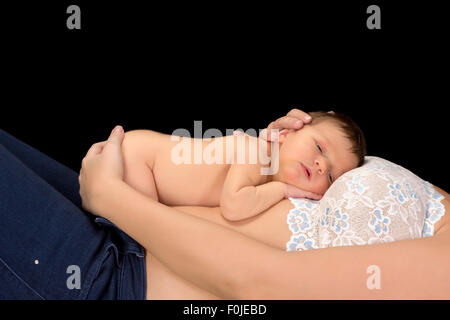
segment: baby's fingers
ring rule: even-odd
[[[304,191],[305,193],[303,197],[306,198],[314,200],[321,200],[323,196],[315,193]]]
[[[285,184],[286,188],[285,195],[286,198],[291,198],[289,197],[296,198],[308,198],[314,200],[319,200],[323,197],[321,195],[301,189],[289,184]]]

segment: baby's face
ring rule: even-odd
[[[324,121],[316,124],[306,125],[301,129],[290,133],[285,136],[280,136],[279,163],[279,169],[276,175],[273,176],[273,180],[281,181],[295,186],[304,190],[323,195],[332,183],[345,172],[357,167],[358,160],[356,155],[351,152],[351,142],[344,135],[341,129],[332,121]]]

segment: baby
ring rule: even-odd
[[[122,146],[124,158],[124,181],[145,195],[170,206],[220,206],[225,219],[233,221],[243,220],[258,215],[285,198],[307,198],[319,200],[332,183],[344,173],[363,164],[366,151],[365,141],[362,131],[350,118],[342,114],[333,112],[311,112],[312,122],[299,130],[281,130],[277,142],[270,142],[245,134],[205,139],[179,137],[163,134],[148,130],[134,130],[126,133]],[[252,155],[255,150],[259,155],[266,154],[269,161],[254,161]],[[223,161],[212,161],[205,159],[205,154],[210,154],[217,160],[223,157]],[[195,151],[200,151],[200,162],[198,155]],[[180,158],[180,151],[185,153]]]

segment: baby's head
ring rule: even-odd
[[[311,112],[312,121],[301,129],[296,131],[284,130],[280,132],[279,141],[279,171],[273,176],[273,180],[281,181],[295,186],[304,190],[323,195],[333,182],[344,173],[363,164],[366,153],[366,141],[360,128],[350,117],[337,112]]]

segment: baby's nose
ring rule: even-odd
[[[315,161],[315,167],[316,167],[319,174],[323,174],[327,172],[328,168],[328,165],[326,159],[322,158],[317,158]]]

